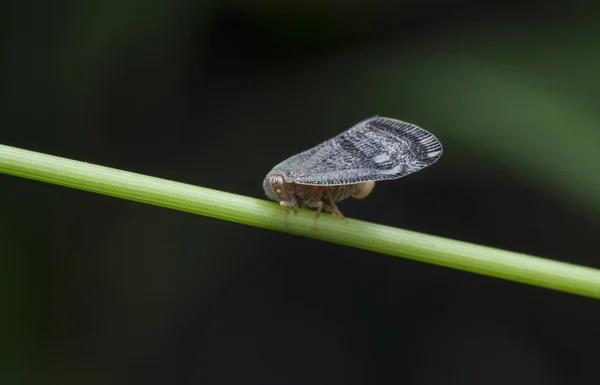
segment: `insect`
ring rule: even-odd
[[[285,224],[289,224],[291,210],[297,213],[299,207],[316,209],[314,226],[316,230],[321,211],[328,212],[348,222],[335,203],[350,197],[362,199],[369,195],[377,181],[397,179],[424,168],[436,162],[443,153],[442,146],[438,139],[426,130],[409,123],[385,117],[374,116],[360,122],[338,135],[308,150],[293,156],[277,165],[269,172],[264,180],[263,185],[267,197],[278,202],[286,214]]]

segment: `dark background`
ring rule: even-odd
[[[336,134],[374,113],[413,122],[433,132],[444,144],[445,153],[436,165],[402,180],[380,183],[368,199],[340,204],[346,216],[600,268],[597,240],[600,228],[600,108],[599,4],[581,0],[560,6],[544,1],[308,1],[293,3],[274,1],[189,1],[155,0],[30,1],[10,0],[1,12],[0,143],[250,196],[263,197],[262,179],[273,165]],[[0,220],[0,384],[379,384],[597,384],[600,340],[600,303],[594,300],[335,245],[18,178],[0,174],[2,208]]]

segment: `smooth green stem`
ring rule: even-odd
[[[187,212],[317,239],[476,273],[600,299],[600,270],[424,234],[352,219],[348,224],[330,215],[322,215],[319,221],[319,230],[314,229],[313,211],[301,210],[297,216],[292,216],[290,225],[284,224],[284,215],[278,204],[271,202],[171,181],[6,146],[0,144],[0,172],[13,175]]]

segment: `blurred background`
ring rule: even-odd
[[[1,14],[0,143],[239,194],[263,198],[262,177],[278,162],[335,135],[364,118],[377,114],[412,122],[434,133],[444,144],[445,153],[436,165],[402,180],[380,183],[367,200],[342,202],[340,209],[349,217],[599,268],[600,160],[600,49],[599,4],[581,0],[562,6],[540,1],[413,0],[409,1],[364,0],[283,2],[273,1],[91,0],[7,1]],[[340,246],[0,174],[0,197],[4,203],[0,220],[0,384],[377,384],[598,384],[600,305],[598,301]]]

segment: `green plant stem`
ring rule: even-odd
[[[301,209],[297,216],[292,216],[289,226],[284,223],[284,214],[278,204],[266,201],[110,168],[43,154],[7,146],[0,145],[0,172],[8,174],[182,211],[317,239],[429,263],[595,298],[600,298],[600,270],[424,234],[352,219],[348,224],[330,215],[322,215],[319,221],[319,230],[314,229],[313,211]]]

